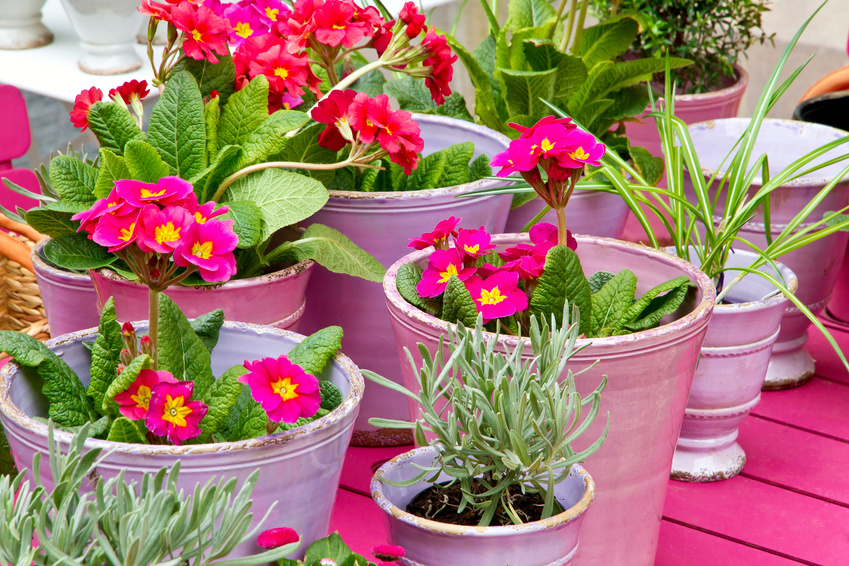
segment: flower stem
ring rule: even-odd
[[[360,78],[373,70],[381,69],[385,64],[382,59],[378,59],[378,60],[367,64],[357,69],[337,83],[333,88],[331,92],[334,90],[342,90],[348,87],[354,83]],[[325,96],[329,95],[329,91]]]
[[[565,52],[568,47],[571,37],[574,25],[577,8],[577,0],[571,0],[569,14],[566,25],[560,45],[560,51]]]
[[[241,177],[250,173],[270,168],[286,168],[312,170],[333,170],[343,168],[351,165],[350,161],[346,160],[345,161],[328,164],[321,164],[294,162],[270,162],[260,163],[246,167],[227,177],[221,184],[211,199],[217,203],[228,187],[236,180]]]
[[[582,0],[581,8],[579,16],[575,30],[575,34],[574,39],[572,46],[572,53],[576,52],[581,40],[589,3],[589,0]]]
[[[149,287],[149,334],[152,345],[152,363],[154,371],[158,371],[158,349],[159,327],[159,302],[160,292]]]
[[[559,207],[555,209],[557,218],[558,226],[558,244],[560,245],[567,246],[568,237],[567,232],[565,212],[565,207]]]

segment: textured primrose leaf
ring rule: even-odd
[[[148,141],[158,152],[163,161],[168,165],[170,173],[184,179],[189,179],[203,170],[207,166],[204,108],[197,82],[189,72],[174,72],[167,83],[163,93],[151,112],[148,134]]]
[[[43,382],[42,391],[49,403],[49,417],[61,426],[80,426],[86,423],[95,421],[98,417],[78,377],[65,361],[52,352],[43,344],[34,338],[22,333],[11,331],[0,331],[0,350],[12,356],[18,364],[25,367],[36,368]]]
[[[255,130],[268,119],[268,101],[269,85],[265,75],[259,75],[253,79],[242,89],[234,93],[222,107],[221,117],[218,126],[219,145],[242,145]]]
[[[421,267],[412,263],[401,265],[396,274],[396,286],[402,297],[409,303],[423,311],[432,313],[439,318],[442,310],[442,305],[437,300],[430,298],[424,298],[419,295],[416,287],[421,280],[423,271]]]
[[[493,171],[490,165],[491,157],[484,154],[482,154],[472,160],[469,166],[469,177],[467,182],[473,182],[492,175]],[[535,192],[530,194],[535,196]]]
[[[199,202],[207,202],[211,200],[221,183],[226,178],[237,171],[236,166],[244,151],[240,146],[228,145],[219,150],[212,161],[209,166],[189,180],[194,186],[195,193],[198,195]]]
[[[537,287],[530,301],[530,314],[536,315],[538,319],[549,320],[553,314],[559,327],[563,323],[563,314],[565,303],[568,299],[569,305],[578,306],[582,328],[591,320],[592,304],[590,287],[584,274],[578,257],[575,252],[562,245],[557,245],[547,253],[544,272],[538,281]]]
[[[307,259],[312,259],[330,271],[336,273],[346,274],[377,283],[381,283],[387,270],[373,257],[335,229],[319,224],[312,224],[306,230],[300,240],[294,242],[288,251],[298,262]]]
[[[210,366],[210,354],[199,337],[195,334],[189,321],[174,302],[163,294],[160,295],[159,322],[159,348],[158,357],[160,370],[168,371],[179,381],[194,381],[194,396],[201,396],[214,380]]]
[[[476,323],[478,312],[477,307],[468,290],[460,279],[455,276],[451,276],[446,287],[443,297],[443,302],[442,319],[452,323],[462,323],[468,328],[474,328]]]
[[[325,380],[320,382],[321,403],[319,408],[329,411],[336,409],[343,401],[342,393],[336,385],[329,381]]]
[[[97,180],[94,191],[95,198],[106,198],[114,188],[114,182],[121,179],[130,179],[131,175],[125,161],[124,157],[117,155],[108,149],[100,148],[100,163]]]
[[[592,295],[592,316],[589,327],[585,332],[588,337],[595,337],[601,335],[609,336],[621,329],[628,320],[625,319],[629,308],[633,302],[637,284],[637,277],[629,269],[624,269],[604,284],[600,290]]]
[[[609,61],[626,52],[636,38],[639,31],[639,24],[633,18],[623,18],[610,23],[602,23],[586,28],[583,32],[576,54],[582,58],[588,67],[592,67],[600,61]]]
[[[54,188],[65,202],[92,203],[96,200],[95,189],[97,182],[98,172],[96,168],[70,155],[60,155],[51,159],[49,166],[49,178]]]
[[[557,82],[557,69],[540,72],[516,70],[500,68],[499,71],[505,87],[507,107],[511,115],[522,115],[535,116],[546,111],[548,109],[540,99],[553,100],[556,92]]]
[[[230,441],[237,441],[261,437],[267,435],[267,428],[269,420],[266,411],[255,401],[251,398],[241,412],[237,423],[228,439]]]
[[[224,312],[221,308],[199,316],[190,322],[191,328],[201,341],[206,349],[211,353],[218,341],[219,337],[220,329],[225,319]]]
[[[508,6],[508,16],[511,21],[511,28],[514,30],[539,27],[549,23],[556,16],[555,11],[547,0],[512,0]]]
[[[636,168],[649,185],[657,185],[663,177],[665,165],[663,159],[653,156],[647,149],[637,146],[629,147],[629,152]]]
[[[643,311],[648,307],[649,303],[662,293],[672,290],[682,285],[689,283],[689,279],[685,276],[681,276],[662,283],[647,291],[645,294],[632,304],[628,311],[626,321],[630,322],[638,318]]]
[[[124,343],[120,324],[117,320],[114,303],[114,299],[110,296],[102,310],[96,339],[91,348],[92,361],[91,366],[91,380],[86,393],[91,398],[95,408],[101,410],[107,390],[117,376],[117,368],[120,361],[120,352],[124,347]]]
[[[138,421],[133,421],[123,416],[116,418],[109,430],[107,440],[117,442],[136,444],[148,444],[145,435],[137,424]]]
[[[85,234],[73,232],[68,232],[59,234],[47,242],[42,250],[44,255],[52,264],[71,270],[78,270],[97,269],[111,265],[118,259],[115,255],[108,253],[107,249],[88,239]]]
[[[134,358],[126,367],[109,385],[104,393],[100,409],[105,414],[117,416],[118,412],[118,405],[114,400],[115,395],[119,394],[125,391],[134,383],[140,372],[144,369],[152,369],[152,361],[148,355],[143,354]]]
[[[233,438],[238,426],[240,418],[242,413],[249,404],[253,402],[250,388],[243,384],[235,403],[226,417],[220,424],[217,432],[213,437],[215,441],[228,441]],[[245,374],[247,371],[242,366],[235,366],[227,371],[234,371],[238,368],[241,367]]]
[[[448,164],[447,156],[443,151],[438,151],[425,157],[420,160],[417,168],[408,176],[403,190],[409,191],[441,188],[439,182],[446,171]],[[396,186],[396,191],[400,188]]]
[[[381,171],[376,169],[366,169],[363,173],[360,179],[360,183],[359,190],[365,192],[373,192],[379,190],[378,183]],[[377,160],[371,163],[376,167],[383,167],[383,160]]]
[[[42,234],[54,237],[64,233],[75,232],[79,226],[79,222],[70,219],[75,214],[91,207],[89,203],[60,202],[62,201],[30,209],[25,215],[26,224]]]
[[[286,355],[290,360],[303,368],[305,372],[314,376],[320,376],[328,362],[333,359],[341,347],[341,343],[343,336],[343,329],[338,326],[329,326],[314,333],[307,337]]]
[[[202,434],[188,444],[201,444],[213,441],[213,435],[218,432],[238,400],[242,391],[242,385],[237,379],[248,372],[241,364],[229,369],[223,374],[204,392],[203,396],[197,398],[208,406],[208,411],[200,423]]]
[[[211,63],[205,59],[197,60],[190,58],[183,58],[174,66],[174,71],[183,70],[187,71],[193,75],[197,81],[202,97],[209,97],[213,90],[217,91],[221,104],[225,103],[234,90],[236,75],[235,65],[230,55],[218,56],[219,62],[215,64]]]
[[[628,322],[625,326],[628,330],[637,331],[653,328],[659,324],[661,319],[668,314],[674,313],[685,299],[690,286],[689,279],[684,275],[661,284],[650,290],[634,304],[628,312]],[[633,313],[639,313],[634,316],[630,317]]]
[[[272,114],[254,131],[247,136],[242,144],[244,152],[236,167],[238,169],[257,163],[266,161],[268,157],[281,151],[290,139],[285,137],[287,133],[303,126],[310,120],[305,113],[287,110],[279,110]]]
[[[126,143],[133,139],[144,139],[145,135],[125,105],[115,103],[111,101],[101,101],[94,104],[89,111],[88,124],[90,129],[98,139],[101,148],[107,149],[122,157]]]
[[[171,175],[170,168],[160,156],[156,149],[144,140],[140,139],[136,139],[127,143],[124,150],[124,160],[132,179],[148,183],[155,183],[163,177]]]
[[[1,423],[0,426],[0,476],[15,476],[18,470],[17,470],[5,432]]]
[[[470,176],[469,164],[474,155],[474,144],[471,142],[462,142],[464,143],[455,144],[444,149],[439,153],[444,153],[446,157],[446,164],[442,175],[436,183],[436,188],[450,187],[461,185],[467,182]]]
[[[588,280],[589,286],[590,284],[591,293],[595,294],[609,281],[615,277],[615,274],[610,272],[604,271],[598,271],[589,277]]]
[[[316,123],[306,127],[288,141],[281,151],[269,157],[268,161],[280,161],[323,164],[333,163],[337,161],[337,153],[318,145],[318,136],[326,125],[320,123]],[[336,175],[336,171],[314,171],[304,169],[295,171],[319,181],[326,187],[332,183]]]
[[[215,98],[209,100],[204,106],[204,119],[206,131],[206,143],[207,161],[211,162],[213,156],[217,155],[219,150],[218,129],[221,113],[220,104],[221,98]]]
[[[260,243],[259,239],[261,234],[262,220],[261,210],[253,202],[243,201],[229,201],[227,205],[230,211],[220,217],[221,220],[234,220],[233,230],[238,237],[237,249],[248,249],[253,247]]]

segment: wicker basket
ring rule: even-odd
[[[11,330],[23,332],[40,340],[44,340],[50,337],[44,307],[39,290],[35,274],[20,264],[4,256],[0,256],[0,330]],[[35,246],[33,242],[23,236],[12,234],[13,237],[26,243],[31,248]]]

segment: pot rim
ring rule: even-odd
[[[350,200],[359,201],[406,200],[418,198],[444,196],[452,194],[462,194],[474,191],[506,185],[507,182],[483,179],[474,182],[434,189],[423,189],[415,191],[394,191],[374,192],[329,190],[330,199]],[[476,123],[449,117],[428,114],[412,113],[411,118],[417,121],[448,126],[458,130],[458,139],[464,140],[467,136],[462,134],[473,132],[480,133],[482,129],[490,132],[493,138],[503,142],[506,148],[510,141],[508,137],[501,133]],[[501,195],[487,195],[479,198],[487,198]]]
[[[576,343],[579,346],[593,345],[594,349],[605,346],[612,347],[630,343],[665,341],[698,325],[702,319],[709,319],[715,306],[716,292],[712,282],[704,272],[694,265],[666,252],[639,244],[614,239],[583,235],[573,235],[580,242],[611,246],[626,250],[629,249],[668,263],[676,264],[683,272],[692,277],[697,285],[701,284],[703,295],[701,302],[690,312],[678,319],[658,327],[626,335],[601,338],[579,338]],[[420,310],[403,299],[396,287],[396,274],[402,264],[413,263],[430,255],[431,251],[426,249],[409,253],[398,260],[388,269],[383,281],[384,294],[389,302],[406,316],[444,335],[451,328],[455,328],[456,324],[441,320],[430,314]],[[497,244],[514,242],[519,238],[528,239],[528,233],[493,235],[491,242]],[[519,337],[501,335],[498,342],[518,343]],[[494,333],[484,332],[484,336],[494,336]],[[527,341],[526,336],[520,339]]]
[[[281,445],[314,432],[328,428],[345,420],[357,407],[362,399],[364,387],[364,379],[358,367],[344,354],[338,351],[333,360],[349,378],[349,393],[340,406],[323,417],[305,425],[283,432],[256,438],[238,441],[176,446],[135,444],[89,438],[84,441],[88,449],[99,447],[105,451],[123,454],[145,454],[151,456],[169,455],[176,456],[230,452]],[[21,427],[46,437],[48,432],[48,426],[37,421],[17,407],[10,398],[10,390],[18,365],[11,359],[0,371],[0,413]],[[269,326],[237,322],[225,321],[222,327],[257,334],[275,334],[281,337],[292,338],[298,343],[305,339],[303,335]],[[80,342],[96,334],[98,328],[91,328],[53,338],[44,343],[48,347]],[[69,443],[73,436],[70,432],[54,429],[54,436],[58,442]]]
[[[730,97],[735,95],[737,91],[741,91],[746,89],[749,81],[749,73],[742,67],[736,64],[733,67],[738,77],[736,81],[727,87],[704,93],[687,94],[675,95],[676,103],[681,102],[694,102],[714,98]]]
[[[796,120],[773,118],[764,118],[758,135],[762,132],[763,124],[781,124],[792,125],[799,124],[807,128],[812,128],[835,133],[838,139],[846,137],[847,133],[843,130],[822,124]],[[835,178],[826,176],[802,177],[784,183],[779,187],[795,187],[802,188],[822,186],[830,182]],[[697,128],[708,130],[715,130],[718,122],[727,123],[749,123],[753,119],[749,117],[733,117],[731,118],[722,118],[694,123],[686,125],[690,133]],[[709,177],[715,174],[720,180],[728,173],[725,171],[702,167],[702,174]],[[764,179],[759,175],[752,179],[752,185],[762,185]],[[840,180],[843,181],[849,179],[849,174]]]
[[[416,448],[401,454],[384,463],[374,474],[369,485],[372,498],[384,512],[409,525],[435,532],[450,535],[505,536],[526,534],[532,532],[546,530],[571,522],[586,512],[595,497],[596,485],[591,475],[579,464],[573,465],[584,484],[584,490],[581,498],[575,505],[552,517],[519,525],[505,526],[490,526],[486,527],[448,524],[416,516],[401,509],[388,500],[382,491],[381,478],[388,470],[401,464],[405,461],[425,452],[433,452],[435,457],[436,449],[430,446]]]
[[[36,270],[45,272],[56,277],[68,277],[83,280],[90,280],[89,276],[85,274],[76,273],[55,267],[46,262],[41,256],[40,252],[46,244],[51,238],[48,236],[35,244],[31,250],[30,257]]]

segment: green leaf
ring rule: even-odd
[[[144,139],[145,135],[141,130],[125,105],[115,103],[111,101],[101,101],[96,103],[91,107],[88,118],[89,127],[99,141],[101,148],[109,150],[121,157],[126,143],[134,139]]]
[[[237,441],[261,437],[267,435],[267,429],[269,421],[266,411],[254,400],[250,399],[245,407],[240,413],[238,421],[231,434],[228,439],[230,441]]]
[[[642,147],[636,146],[629,148],[630,155],[636,168],[643,178],[649,185],[656,186],[662,178],[664,173],[664,161],[662,158],[653,156],[648,150]]]
[[[656,58],[612,62],[602,61],[591,68],[587,81],[578,90],[575,96],[582,105],[601,98],[605,98],[610,93],[637,83],[651,80],[652,75],[665,69],[666,59]],[[690,64],[686,59],[668,58],[672,69]],[[570,100],[570,111],[574,101]]]
[[[491,158],[485,154],[481,154],[470,162],[469,167],[469,177],[468,182],[473,182],[492,175],[492,169],[490,164]]]
[[[257,163],[266,161],[268,157],[279,152],[284,148],[288,141],[285,136],[288,132],[300,128],[309,121],[309,117],[301,112],[285,110],[279,110],[272,114],[254,131],[245,139],[242,145],[245,150],[240,161],[235,168],[239,169]]]
[[[320,330],[307,337],[286,355],[290,360],[303,368],[305,372],[315,376],[320,376],[328,362],[333,359],[341,347],[343,332],[342,328],[338,326],[331,326]]]
[[[423,311],[439,316],[442,309],[438,302],[432,299],[420,297],[416,287],[421,280],[423,271],[421,267],[413,263],[408,263],[400,266],[396,274],[396,287],[401,295],[407,302]]]
[[[371,71],[357,80],[354,84],[349,87],[357,92],[365,92],[369,97],[373,98],[378,96],[384,92],[383,87],[387,81],[380,71]],[[357,68],[361,67],[357,64]]]
[[[364,171],[360,179],[359,190],[365,192],[373,192],[380,189],[378,183],[382,171],[375,169],[369,169]],[[383,167],[383,160],[377,160],[371,163],[376,167]]]
[[[163,177],[171,175],[171,170],[154,147],[142,139],[128,141],[124,149],[124,160],[132,179],[148,183],[155,183]]]
[[[362,278],[377,283],[381,283],[386,271],[384,267],[373,257],[335,229],[319,224],[312,224],[306,230],[300,240],[293,242],[287,251],[298,260],[312,259],[330,271],[336,273],[340,273]]]
[[[67,232],[58,235],[47,242],[43,249],[44,256],[54,265],[71,270],[82,270],[102,268],[112,264],[118,259],[115,255],[108,253],[107,249],[88,239],[84,233]]]
[[[590,286],[591,293],[594,294],[601,290],[602,287],[609,281],[615,277],[615,273],[604,271],[598,271],[592,275],[588,278],[588,282]]]
[[[261,210],[262,218],[260,241],[265,242],[278,230],[306,219],[322,208],[329,198],[327,191],[321,183],[314,179],[295,173],[278,169],[266,169],[239,178],[229,187],[222,198],[222,202],[237,201],[253,202]]]
[[[31,336],[16,331],[0,331],[0,350],[12,356],[18,364],[25,367],[36,368],[42,382],[42,392],[49,402],[48,416],[61,426],[78,426],[97,420],[97,415],[78,377],[66,362],[51,351],[43,344]]]
[[[210,365],[210,354],[202,341],[194,332],[188,320],[176,304],[165,295],[161,294],[159,300],[159,349],[158,353],[159,369],[170,372],[178,381],[194,381],[194,394],[201,396],[214,380]]]
[[[35,230],[50,237],[57,237],[62,234],[67,233],[75,233],[80,223],[70,219],[76,212],[61,212],[45,206],[31,209],[26,212],[25,219],[27,224]],[[82,205],[77,212],[88,209],[89,205],[82,203],[74,203]]]
[[[553,69],[543,72],[510,70],[512,69],[499,69],[505,88],[507,107],[511,114],[524,114],[533,116],[545,112],[547,107],[539,99],[552,100],[554,96],[557,78],[557,70]]]
[[[229,96],[233,93],[236,79],[236,71],[231,55],[218,56],[219,62],[215,64],[211,63],[205,59],[199,60],[188,58],[181,59],[174,67],[174,72],[181,71],[187,71],[194,76],[198,84],[202,97],[209,97],[214,89],[218,92],[221,104],[225,104]]]
[[[646,292],[642,297],[631,306],[625,316],[626,321],[625,328],[635,331],[651,328],[659,324],[661,318],[667,314],[673,313],[683,301],[689,288],[689,277],[681,276],[660,284]]]
[[[403,189],[409,191],[440,188],[439,181],[446,169],[448,163],[446,154],[440,151],[429,155],[420,160],[417,168],[407,177],[406,184]],[[396,190],[400,190],[399,186]]]
[[[591,338],[598,336],[611,336],[621,329],[628,320],[624,319],[633,302],[637,284],[637,278],[629,269],[624,269],[610,280],[596,293],[592,294],[592,316],[589,328],[585,330],[586,336]]]
[[[208,406],[208,411],[200,424],[202,431],[201,436],[188,443],[192,444],[200,444],[212,442],[213,435],[217,433],[235,405],[241,393],[242,385],[237,379],[248,372],[243,366],[234,366],[221,375],[204,393],[199,399]]]
[[[94,196],[99,199],[108,197],[114,186],[114,182],[118,180],[131,178],[129,170],[125,162],[124,157],[120,156],[105,148],[100,148],[100,163],[97,180],[94,191]]]
[[[212,157],[217,155],[219,151],[218,129],[221,113],[220,106],[221,98],[212,98],[204,106],[204,118],[206,133],[206,144],[207,160],[210,161]]]
[[[639,30],[639,24],[633,18],[624,18],[611,23],[602,23],[584,29],[576,54],[583,59],[587,67],[591,68],[600,61],[610,61],[626,52],[636,38]]]
[[[532,38],[521,42],[525,58],[533,71],[542,72],[552,69],[556,69],[555,82],[555,100],[571,95],[587,78],[587,67],[580,58],[571,56],[561,52],[551,41]]]
[[[288,141],[283,150],[269,158],[270,161],[279,161],[321,164],[333,163],[337,161],[337,153],[318,145],[318,136],[326,125],[318,123],[306,127]],[[333,181],[336,173],[332,171],[321,171],[299,170],[297,172],[316,179],[326,186]]]
[[[341,392],[337,386],[328,380],[320,381],[321,404],[319,408],[329,411],[336,409],[343,401],[343,397]]]
[[[508,5],[508,16],[509,22],[507,27],[511,28],[511,31],[516,31],[527,28],[535,28],[543,26],[552,22],[556,18],[555,10],[547,0],[511,0]]]
[[[335,532],[325,538],[317,540],[310,545],[306,552],[305,559],[305,564],[312,564],[326,558],[332,560],[338,564],[341,564],[353,554],[349,548],[343,541],[338,532]]]
[[[15,476],[18,471],[15,464],[8,441],[5,434],[2,424],[0,424],[0,476]]]
[[[218,431],[214,438],[216,442],[221,441],[229,441],[234,435],[238,425],[241,414],[249,404],[253,402],[251,391],[249,387],[243,384],[239,395],[234,405],[225,419],[220,423]],[[241,368],[244,373],[248,372],[243,366],[239,365],[231,368],[227,371],[236,371],[237,368]]]
[[[538,319],[550,320],[553,314],[558,325],[564,324],[563,316],[565,300],[572,306],[577,306],[580,314],[581,327],[588,326],[591,320],[592,306],[590,287],[584,274],[578,257],[575,252],[562,245],[557,245],[546,254],[545,269],[531,298],[529,308],[531,315],[536,315]]]
[[[95,188],[97,184],[98,171],[92,166],[74,157],[67,155],[60,155],[51,159],[49,166],[49,175],[51,183],[61,197],[62,201],[69,202],[92,203],[96,200],[95,193]]]
[[[269,85],[265,75],[259,75],[253,79],[242,89],[234,93],[223,107],[219,124],[218,135],[220,145],[242,145],[248,138],[268,117],[268,103]]]
[[[109,430],[107,440],[117,442],[135,444],[148,444],[145,435],[140,429],[137,423],[142,421],[133,421],[122,416],[115,419]]]
[[[443,295],[443,302],[442,319],[452,323],[462,323],[469,328],[474,328],[477,319],[478,313],[476,305],[464,283],[457,277],[452,275],[449,280]]]
[[[495,110],[495,104],[493,93],[493,82],[491,77],[472,54],[468,52],[462,44],[448,35],[448,42],[454,52],[466,67],[475,90],[475,111],[484,124],[497,131],[501,131],[503,126],[501,118]],[[485,59],[482,63],[488,63]]]
[[[140,372],[144,369],[153,369],[152,362],[149,356],[144,354],[135,357],[115,379],[108,386],[104,394],[100,409],[105,414],[113,416],[118,416],[118,405],[114,400],[115,395],[119,394],[127,390],[136,380]]]
[[[247,249],[256,246],[260,241],[262,222],[262,215],[261,210],[257,205],[252,202],[246,201],[230,201],[226,203],[230,210],[219,218],[222,220],[234,220],[233,229],[239,240],[237,248],[241,249]]]
[[[158,152],[163,161],[168,165],[170,173],[184,179],[189,179],[206,168],[206,141],[204,109],[200,91],[196,80],[189,72],[174,72],[167,82],[163,93],[151,112],[148,134],[148,141]]]
[[[446,155],[446,163],[442,175],[436,183],[436,188],[451,187],[461,185],[468,182],[470,173],[469,164],[474,155],[474,144],[471,142],[462,142],[464,143],[455,144],[439,151]]]
[[[240,146],[229,145],[222,148],[215,157],[212,163],[205,169],[193,178],[189,180],[194,186],[195,193],[198,195],[199,202],[208,202],[217,190],[223,180],[237,171],[236,166],[241,159],[241,156],[244,151]]]
[[[424,85],[424,81],[420,79],[415,79],[409,76],[405,76],[401,78],[384,84],[383,87],[383,92],[397,100],[401,108],[409,112],[422,113],[432,113],[436,111],[437,107],[436,103],[432,100],[429,89]]]
[[[190,322],[192,330],[201,341],[206,349],[211,354],[218,341],[220,330],[224,322],[225,318],[223,309],[217,309],[200,316]]]
[[[120,354],[124,346],[121,326],[117,319],[114,303],[114,298],[110,297],[104,306],[101,313],[97,336],[91,350],[91,380],[86,392],[91,399],[95,408],[99,408],[103,406],[107,389],[117,377],[117,368],[120,361]]]

